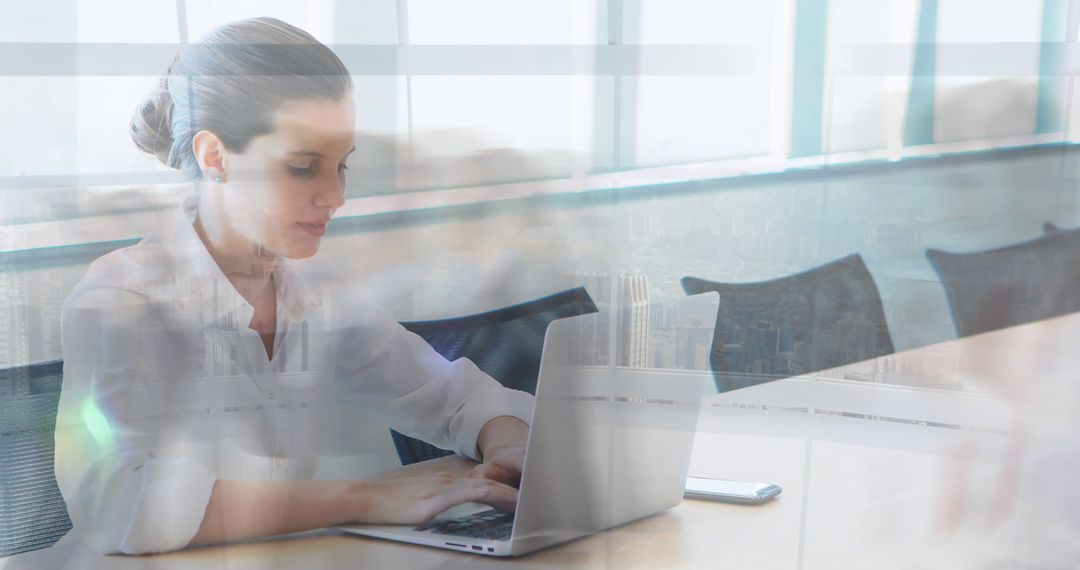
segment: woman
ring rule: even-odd
[[[76,529],[100,552],[145,553],[356,522],[419,523],[458,503],[478,500],[507,511],[514,507],[532,404],[529,395],[503,388],[465,359],[450,363],[388,317],[339,288],[329,289],[323,267],[312,259],[335,211],[343,204],[346,162],[354,140],[351,80],[342,62],[325,46],[301,30],[275,19],[259,18],[222,25],[179,55],[133,121],[131,135],[139,147],[194,178],[198,190],[159,234],[96,260],[65,303],[63,322],[65,377],[57,426],[56,475]],[[400,431],[483,462],[466,477],[432,476],[360,481],[312,481],[332,402],[356,404]]]

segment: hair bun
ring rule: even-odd
[[[173,101],[164,79],[157,89],[150,94],[143,102],[138,105],[131,121],[131,136],[137,147],[143,151],[154,155],[164,164],[171,167],[176,167],[170,159],[173,140],[171,129],[171,120],[173,105]]]

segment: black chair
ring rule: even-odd
[[[60,360],[0,370],[0,557],[48,547],[56,543],[72,527],[64,500],[59,490],[54,473],[54,432],[64,365]]]
[[[1067,228],[1063,228],[1052,222],[1045,222],[1042,226],[1043,234],[1047,236],[1059,233],[1080,233],[1080,227]]]
[[[441,355],[451,361],[464,357],[470,359],[482,370],[507,387],[535,394],[544,337],[548,326],[554,319],[597,312],[597,308],[583,286],[520,304],[490,311],[451,319],[428,321],[401,322],[404,327],[422,337]],[[400,459],[403,465],[448,455],[453,453],[390,430]]]
[[[716,291],[720,295],[719,307],[710,361],[717,387],[720,392],[756,385],[773,380],[817,371],[893,353],[893,347],[876,285],[860,256],[854,254],[822,266],[774,280],[748,283],[720,283],[693,277],[683,277],[682,286],[687,295]]]
[[[962,337],[1061,315],[1080,310],[1080,230],[1057,230],[1039,238],[1009,246],[974,253],[952,253],[929,248],[925,254],[942,281],[958,336]]]

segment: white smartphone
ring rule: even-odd
[[[776,484],[734,481],[695,477],[687,477],[684,498],[707,500],[745,504],[758,504],[768,501],[781,493],[782,487]]]

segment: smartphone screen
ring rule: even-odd
[[[727,500],[738,502],[763,502],[779,494],[782,489],[779,485],[766,483],[734,481],[694,477],[687,477],[685,497],[702,499]]]

